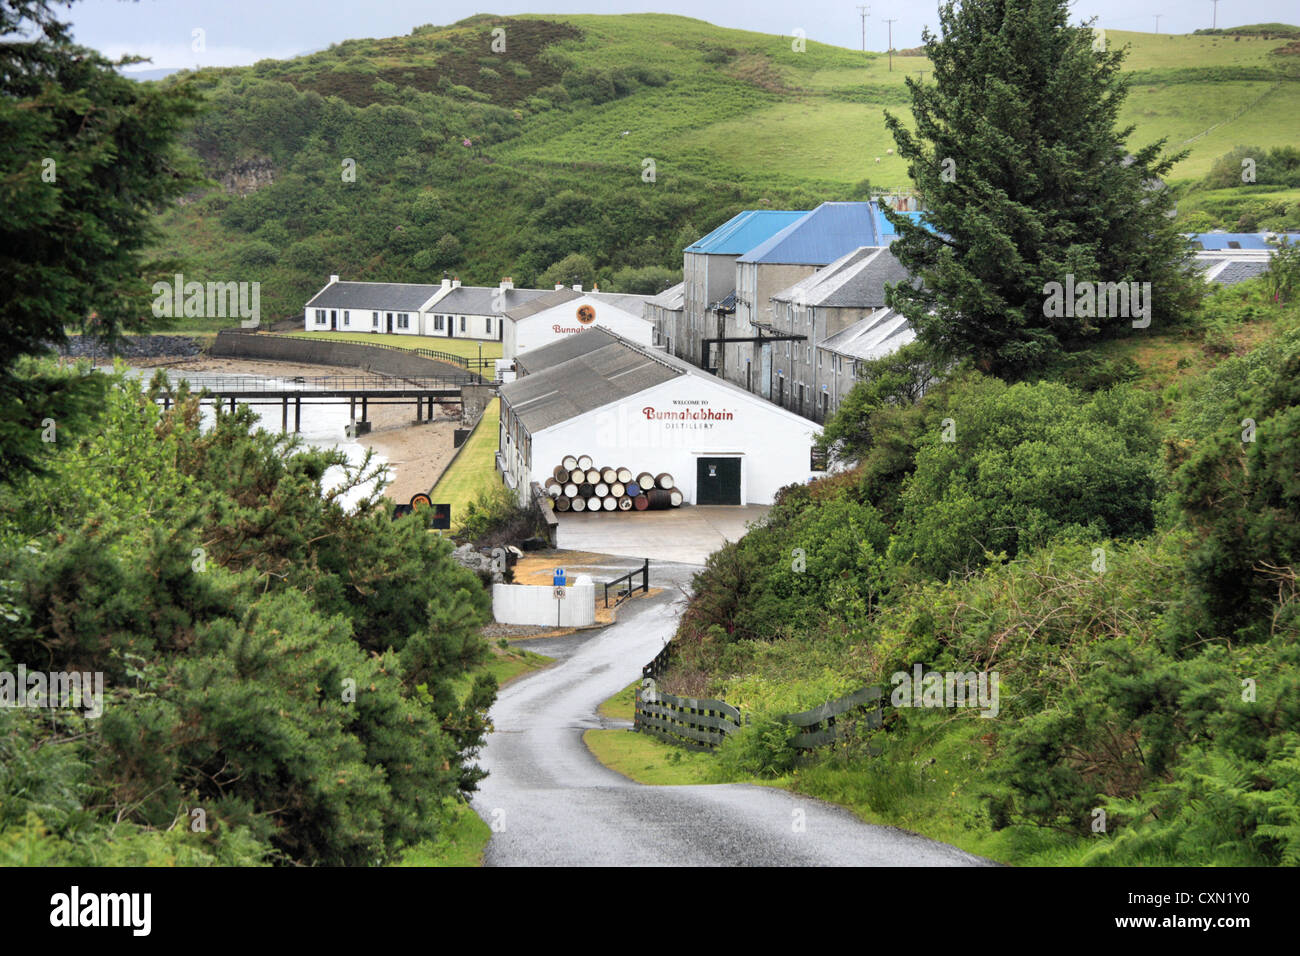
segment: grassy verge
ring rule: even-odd
[[[625,729],[587,730],[583,737],[584,743],[603,765],[639,783],[650,785],[684,785],[713,783],[715,761],[710,754],[691,751],[662,742],[648,735]]]
[[[630,684],[617,694],[601,703],[598,708],[598,714],[608,719],[633,720],[636,690],[640,684],[639,680]]]
[[[499,415],[499,399],[493,399],[486,408],[479,422],[454,460],[443,473],[431,492],[432,500],[439,503],[450,503],[453,530],[459,526],[459,516],[463,516],[468,505],[477,500],[479,494],[499,480],[495,468],[495,454],[498,447]]]
[[[450,799],[444,804],[446,817],[442,834],[438,840],[425,842],[409,848],[395,865],[401,867],[476,867],[481,865],[484,851],[491,835],[490,827],[466,804]]]
[[[481,355],[484,360],[502,358],[502,347],[500,342],[479,342],[467,339],[454,339],[440,337],[357,332],[311,331],[299,332],[279,333],[288,337],[308,339],[322,339],[332,341],[388,346],[409,349],[423,348],[442,352],[469,359],[477,359]]]

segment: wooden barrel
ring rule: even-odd
[[[635,483],[644,491],[655,486],[654,477],[650,472],[640,472],[635,479]]]
[[[559,512],[568,512],[571,508],[571,500],[567,497],[561,496],[555,500],[555,510]]]
[[[680,507],[684,500],[684,496],[682,492],[674,486],[673,488],[669,489],[670,503],[673,508]]]
[[[669,490],[675,486],[675,482],[671,473],[661,473],[654,478],[654,487],[664,490]]]
[[[569,469],[567,469],[562,466],[557,466],[552,473],[555,480],[561,482],[565,482],[569,480]]]
[[[549,479],[544,486],[545,491],[550,497],[555,497],[561,494],[563,487],[560,482],[554,479]]]
[[[629,482],[625,484],[625,494],[630,497],[634,498],[642,493],[641,487],[635,482]]]
[[[607,466],[601,469],[601,480],[607,484],[612,484],[618,480],[618,476],[617,469],[612,467]]]
[[[578,485],[578,497],[585,499],[593,497],[595,493],[595,488],[592,484],[585,482]]]
[[[626,493],[626,488],[623,483],[616,481],[609,486],[609,491],[610,495],[616,498],[623,497]]]
[[[593,467],[593,459],[587,455],[578,456],[576,467],[587,471]]]
[[[617,508],[621,511],[627,511],[633,509],[633,499],[628,496],[624,495],[617,498]]]
[[[578,484],[570,482],[563,487],[563,494],[567,497],[571,499],[578,496]]]
[[[648,500],[650,510],[664,510],[672,507],[670,492],[666,489],[654,488],[648,492],[646,496]]]
[[[601,507],[606,511],[614,511],[617,507],[617,498],[607,496],[601,500]]]
[[[585,473],[585,481],[593,485],[601,481],[601,478],[599,470],[594,468],[589,468]]]
[[[607,496],[610,492],[609,486],[602,481],[595,484],[594,487],[594,493],[596,497],[603,498]]]
[[[587,509],[586,501],[583,497],[580,496],[570,499],[572,512],[581,512]]]
[[[569,473],[568,480],[575,483],[580,483],[586,481],[585,471],[581,469],[574,469]]]
[[[567,471],[571,471],[578,467],[576,457],[572,455],[567,455],[562,460],[562,467]]]
[[[648,497],[643,494],[632,497],[634,510],[642,511],[647,510],[649,506]]]
[[[618,467],[616,477],[617,481],[625,485],[633,480],[633,475],[629,468],[623,467]]]

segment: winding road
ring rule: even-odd
[[[548,641],[529,641],[528,648],[558,658],[558,663],[504,687],[491,713],[495,728],[479,760],[488,773],[472,805],[494,831],[484,858],[487,865],[561,866],[588,865],[707,866],[749,865],[962,866],[988,863],[959,849],[895,829],[865,824],[843,809],[778,789],[740,784],[669,787],[642,786],[602,766],[581,741],[584,730],[615,725],[596,715],[596,706],[638,678],[642,664],[654,656],[673,633],[681,609],[679,588],[697,568],[689,565],[652,565],[652,584],[665,592],[632,602],[621,609],[618,623],[602,630]]]

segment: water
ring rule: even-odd
[[[304,401],[302,405],[299,436],[304,443],[322,449],[333,449],[343,452],[352,467],[360,466],[368,450],[361,443],[348,437],[346,430],[351,418],[348,404],[310,404]],[[180,372],[163,368],[171,381],[178,382],[183,378],[202,381],[206,384],[239,383],[247,387],[254,382],[273,388],[294,388],[311,390],[309,386],[294,383],[293,379],[270,376],[250,372],[226,373],[203,371]],[[280,433],[282,410],[279,400],[269,398],[266,404],[250,404],[261,427],[273,433]],[[376,481],[369,481],[341,496],[339,502],[347,509],[374,491]],[[322,479],[322,490],[328,492],[343,483],[346,471],[340,466],[333,466],[326,471]],[[147,383],[158,369],[129,367],[126,371],[129,377],[141,378]],[[215,419],[211,402],[204,402],[201,411],[201,427],[209,427]],[[386,458],[376,452],[372,458],[372,466],[388,463]],[[294,409],[291,401],[288,414],[288,427],[291,432],[294,424]],[[389,465],[390,478],[395,470]]]

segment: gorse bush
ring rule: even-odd
[[[52,711],[6,711],[0,718],[0,749],[41,755],[29,770],[6,761],[0,784],[0,844],[14,853],[84,861],[90,842],[123,843],[119,859],[281,862],[354,865],[386,862],[406,846],[436,837],[446,797],[472,790],[482,773],[471,762],[482,741],[496,682],[489,676],[476,677],[466,697],[455,685],[487,658],[478,628],[488,617],[488,598],[479,580],[450,560],[450,544],[412,518],[392,521],[387,504],[373,494],[344,509],[340,497],[377,476],[371,467],[347,468],[340,454],[303,448],[294,438],[263,432],[245,405],[200,429],[197,401],[184,395],[164,414],[138,382],[117,377],[107,397],[98,432],[52,451],[46,475],[0,491],[0,575],[10,619],[0,642],[0,668],[103,672],[107,699],[99,720]],[[189,831],[194,810],[202,811],[206,829]],[[27,782],[36,772],[48,773],[40,789]],[[342,483],[330,489],[326,476],[341,471]]]

